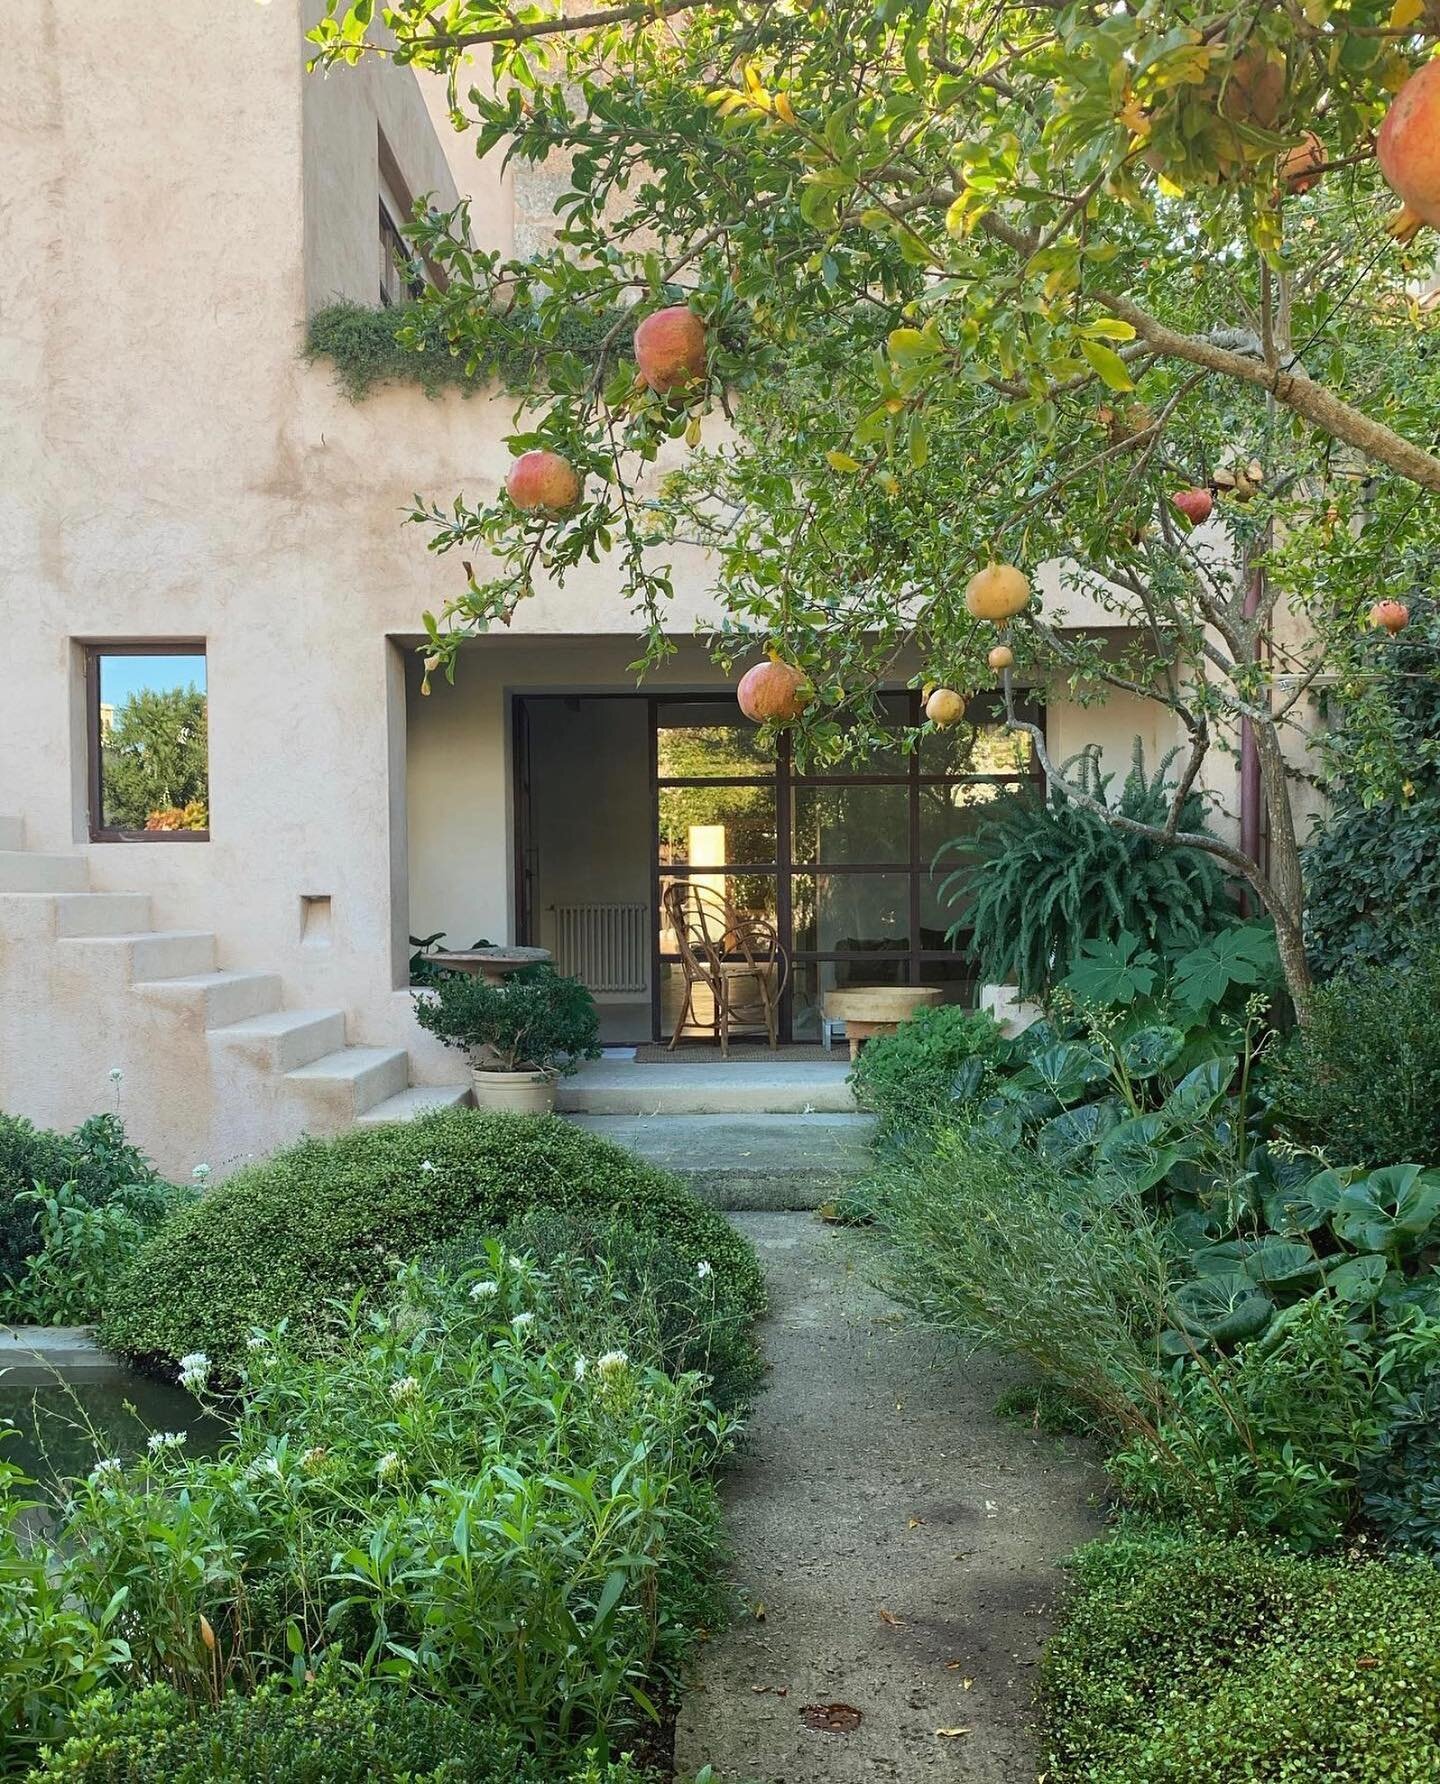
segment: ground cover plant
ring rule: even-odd
[[[893,1034],[876,1036],[865,1044],[851,1072],[851,1082],[859,1105],[879,1114],[881,1142],[934,1123],[956,1105],[973,1101],[993,1080],[993,1067],[1010,1054],[999,1026],[989,1014],[972,1012],[956,1004],[918,1010],[912,1019],[899,1025]]]
[[[51,1324],[78,1323],[94,1318],[103,1307],[110,1286],[148,1234],[188,1195],[161,1180],[145,1156],[128,1141],[118,1116],[102,1114],[89,1118],[69,1134],[38,1128],[23,1118],[0,1114],[0,1322]]]
[[[286,1324],[249,1334],[230,1440],[214,1458],[189,1459],[181,1433],[156,1432],[145,1454],[127,1465],[106,1457],[61,1497],[49,1538],[36,1540],[22,1480],[4,1479],[0,1625],[0,1748],[12,1770],[35,1757],[40,1743],[86,1733],[87,1703],[100,1688],[127,1695],[161,1684],[197,1706],[332,1665],[350,1693],[413,1691],[483,1725],[498,1724],[555,1777],[589,1744],[645,1728],[656,1715],[654,1693],[717,1609],[712,1584],[719,1516],[712,1475],[731,1443],[731,1426],[709,1404],[702,1375],[666,1373],[642,1350],[655,1322],[615,1296],[606,1271],[571,1257],[546,1269],[493,1239],[463,1269],[405,1264],[384,1293],[355,1297],[323,1352]],[[203,1395],[211,1359],[189,1355],[181,1378]],[[200,1742],[251,1710],[223,1708]]]
[[[301,1142],[241,1171],[171,1218],[141,1249],[112,1292],[101,1329],[106,1342],[130,1358],[171,1364],[191,1351],[203,1351],[222,1369],[241,1362],[250,1331],[284,1317],[295,1335],[320,1343],[335,1317],[335,1304],[389,1280],[396,1259],[410,1258],[473,1227],[496,1233],[538,1208],[598,1217],[620,1212],[635,1229],[660,1236],[692,1267],[710,1266],[718,1304],[731,1313],[756,1313],[764,1301],[755,1255],[734,1228],[668,1174],[561,1119],[452,1111],[378,1129],[351,1131],[334,1140]]]

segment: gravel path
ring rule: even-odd
[[[766,1268],[773,1308],[762,1334],[772,1370],[726,1493],[737,1611],[733,1624],[706,1647],[677,1726],[677,1778],[689,1780],[708,1761],[723,1784],[848,1784],[852,1780],[966,1780],[978,1784],[1030,1784],[1037,1774],[1031,1709],[1036,1664],[1058,1587],[1055,1561],[1098,1530],[1098,1476],[1074,1446],[996,1420],[990,1409],[1011,1376],[1001,1364],[961,1358],[870,1285],[872,1242],[799,1213],[733,1215],[756,1245]],[[851,1733],[807,1728],[801,1711],[815,1704],[852,1706],[862,1717]]]

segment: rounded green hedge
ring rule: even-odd
[[[333,1140],[305,1140],[241,1171],[171,1217],[142,1248],[118,1283],[100,1329],[106,1345],[150,1365],[200,1350],[223,1368],[241,1359],[250,1332],[288,1320],[291,1332],[323,1334],[332,1303],[388,1283],[397,1265],[471,1227],[499,1232],[537,1207],[589,1215],[614,1212],[639,1229],[654,1232],[691,1263],[710,1262],[718,1300],[750,1315],[764,1307],[763,1283],[753,1250],[725,1218],[664,1171],[560,1118],[445,1111],[407,1124],[352,1130]]]

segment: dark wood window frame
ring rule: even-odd
[[[91,842],[193,843],[210,841],[211,830],[133,830],[104,825],[102,739],[100,711],[100,659],[118,656],[198,656],[207,659],[206,691],[207,709],[207,807],[209,795],[208,780],[208,659],[205,640],[168,638],[84,641],[87,754],[88,763],[87,778],[88,831]]]

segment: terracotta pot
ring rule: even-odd
[[[553,1112],[555,1105],[555,1083],[551,1074],[534,1071],[510,1071],[474,1070],[472,1074],[475,1106],[482,1112],[501,1112],[542,1115]]]

